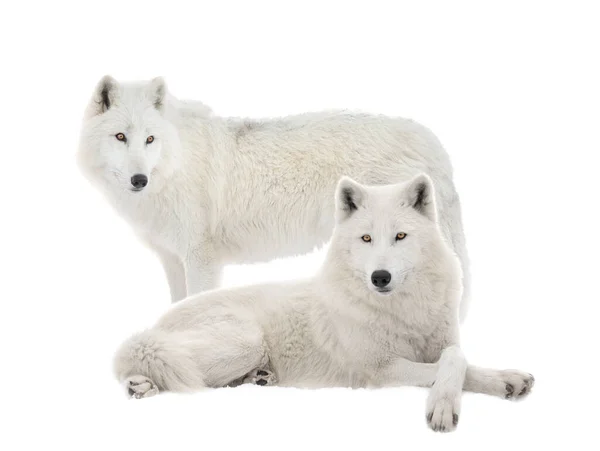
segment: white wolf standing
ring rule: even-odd
[[[437,223],[433,183],[427,176],[419,175],[404,184],[367,187],[343,177],[336,191],[336,223],[330,248],[321,271],[309,280],[212,291],[190,297],[172,307],[153,328],[132,337],[123,344],[115,356],[115,372],[134,398],[150,397],[160,390],[189,391],[209,387],[221,387],[241,381],[299,387],[376,387],[406,385],[432,387],[427,406],[427,421],[434,430],[451,431],[458,422],[462,389],[516,399],[528,394],[533,384],[533,376],[514,370],[499,371],[467,365],[459,346],[458,310],[462,289],[460,263],[442,236]]]
[[[458,197],[454,188],[449,158],[436,137],[426,128],[410,120],[373,115],[336,112],[313,113],[269,121],[253,121],[216,117],[200,102],[182,102],[169,95],[161,77],[145,83],[119,83],[108,75],[99,82],[85,114],[79,152],[79,162],[85,173],[106,195],[117,210],[158,254],[166,271],[173,301],[218,286],[222,267],[226,264],[256,262],[310,251],[330,239],[333,223],[333,200],[330,194],[341,176],[346,175],[366,184],[386,184],[404,181],[421,172],[428,173],[435,182],[439,200],[440,225],[443,233],[462,262],[465,294],[469,289],[467,256]]]

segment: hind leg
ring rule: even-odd
[[[199,330],[171,332],[154,328],[136,335],[125,342],[115,356],[115,371],[119,380],[124,383],[129,394],[136,399],[152,396],[163,390],[182,392],[195,391],[205,387],[223,387],[243,377],[255,369],[266,365],[268,358],[260,329],[251,323],[235,321],[214,325],[206,325]]]
[[[202,361],[202,368],[207,386],[214,387],[234,386],[246,382],[246,377],[257,369],[266,368],[268,363],[267,349],[263,339],[262,331],[253,324],[243,323],[232,323],[225,326],[222,323],[216,331],[215,343],[210,352],[205,348],[200,351]]]
[[[163,390],[182,391],[192,391],[206,386],[193,354],[193,342],[185,332],[172,333],[157,329],[151,329],[146,331],[136,334],[124,342],[115,354],[114,363],[114,370],[118,379],[124,386],[128,394],[133,398],[138,399],[152,396]]]

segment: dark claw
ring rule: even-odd
[[[453,415],[453,424],[456,426],[458,423],[459,419],[459,415],[455,413]]]
[[[512,397],[514,392],[514,387],[510,384],[506,384],[506,390],[507,392],[505,398],[507,399]]]
[[[433,415],[433,412],[431,412],[426,415],[426,417],[427,423],[431,423]]]
[[[522,395],[526,394],[529,388],[529,386],[525,385],[521,391],[520,392],[518,396],[522,396]]]
[[[257,385],[263,386],[267,384],[268,382],[267,380],[263,379],[258,379],[256,382]]]
[[[134,396],[135,392],[133,389],[129,388],[128,389],[128,393],[130,396]]]
[[[258,377],[259,376],[267,376],[268,374],[268,372],[267,371],[259,370],[257,372]]]

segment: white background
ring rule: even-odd
[[[1,226],[0,319],[1,349],[0,448],[85,450],[158,449],[328,450],[345,449],[524,449],[548,444],[583,449],[594,448],[599,416],[597,357],[599,240],[597,167],[600,118],[599,15],[591,2],[401,2],[378,3],[242,2],[215,2],[180,4],[174,1],[131,5],[127,2],[5,2],[1,8],[0,159]],[[146,79],[163,74],[175,95],[204,101],[221,115],[273,116],[330,108],[348,108],[411,117],[427,125],[439,136],[453,159],[457,186],[462,198],[474,283],[474,299],[463,333],[463,346],[469,362],[486,366],[523,369],[536,375],[536,387],[528,400],[513,403],[480,395],[465,394],[458,432],[443,435],[430,432],[424,423],[426,390],[409,388],[373,391],[344,389],[312,391],[256,387],[216,390],[194,395],[165,395],[137,402],[128,401],[111,373],[111,357],[118,344],[133,332],[151,325],[169,305],[168,288],[159,263],[80,175],[74,163],[81,117],[96,81],[107,72],[119,79]],[[226,285],[294,278],[316,272],[323,255],[319,253],[262,265],[227,268]]]

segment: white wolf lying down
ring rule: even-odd
[[[452,169],[448,156],[435,136],[426,128],[412,121],[399,118],[338,112],[314,113],[261,122],[217,117],[201,104],[181,102],[169,95],[161,78],[147,83],[120,83],[107,76],[100,82],[87,109],[81,135],[79,161],[85,173],[104,193],[115,208],[134,228],[138,235],[157,252],[165,268],[174,301],[218,285],[222,267],[227,264],[248,263],[308,252],[327,241],[333,228],[334,207],[331,194],[341,175],[347,175],[362,183],[378,185],[402,182],[421,172],[427,172],[436,184],[440,225],[443,235],[461,261],[463,274],[467,275],[467,258],[459,202],[452,180]],[[465,292],[469,284],[464,280]]]
[[[427,406],[427,421],[434,430],[449,431],[457,425],[462,389],[510,398],[525,397],[533,384],[533,376],[519,371],[499,371],[468,366],[459,347],[458,306],[461,293],[460,264],[438,229],[432,181],[426,176],[420,175],[405,184],[365,187],[345,177],[340,181],[336,194],[336,225],[326,261],[319,274],[311,280],[212,291],[193,296],[173,306],[153,328],[134,336],[122,345],[115,357],[115,372],[134,398],[150,397],[160,390],[185,391],[236,384],[242,381],[300,387],[378,387],[404,385],[432,387]]]

